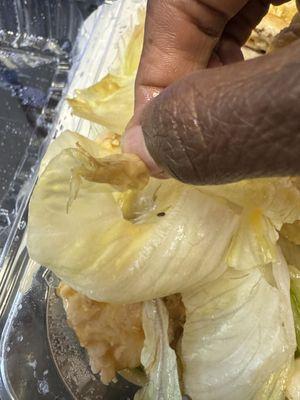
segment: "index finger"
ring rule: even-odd
[[[148,0],[144,45],[136,82],[136,106],[144,103],[154,94],[191,72],[206,67],[213,51],[220,37],[227,22],[246,4],[248,0],[228,0],[220,2],[219,0]]]

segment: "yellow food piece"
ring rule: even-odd
[[[61,283],[57,290],[57,295],[62,298],[67,317],[68,323],[74,330],[82,347],[86,348],[93,373],[100,373],[102,382],[106,384],[116,378],[116,373],[125,369],[133,369],[140,366],[141,362],[140,360],[142,348],[144,343],[144,333],[142,325],[142,315],[143,303],[137,303],[126,305],[119,305],[94,301],[74,290],[68,285]],[[173,295],[164,299],[164,301],[169,313],[169,325],[168,334],[171,345],[175,348],[182,335],[183,326],[185,321],[185,310],[180,295]],[[124,371],[127,377],[128,372]]]
[[[290,1],[278,6],[270,5],[269,13],[278,17],[283,20],[286,24],[289,24],[297,12],[297,6],[295,1]]]
[[[107,156],[103,158],[93,158],[84,148],[77,144],[77,149],[64,150],[71,152],[74,157],[78,160],[80,160],[80,165],[72,169],[72,174],[70,184],[70,195],[67,207],[68,211],[73,202],[77,197],[83,178],[87,181],[107,184],[111,185],[114,189],[121,192],[131,190],[142,190],[147,184],[149,180],[149,173],[144,163],[134,154],[115,154]]]
[[[289,26],[293,18],[297,14],[297,9],[295,1],[291,1],[286,3],[279,6],[275,6],[271,5],[268,13],[262,20],[255,28],[252,32],[250,37],[246,45],[247,46],[255,51],[264,52],[270,51],[273,47],[272,46],[274,39],[280,32]]]
[[[293,19],[289,26],[284,29],[276,36],[271,44],[269,51],[274,51],[282,48],[292,43],[300,38],[300,14],[298,13]]]
[[[62,298],[67,315],[68,322],[75,331],[81,346],[85,347],[89,356],[91,368],[93,373],[100,373],[102,382],[107,384],[116,377],[116,372],[123,369],[129,368],[131,369],[140,366],[140,356],[144,341],[144,334],[142,326],[142,303],[126,305],[115,305],[107,303],[96,302],[77,292],[65,284],[61,283],[57,291],[58,295]]]

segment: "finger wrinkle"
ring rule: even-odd
[[[214,40],[215,40],[219,39],[223,31],[224,27],[225,26],[216,26],[212,25],[210,26],[205,24],[205,22],[194,17],[190,17],[189,20],[190,18],[191,23],[193,23],[199,30],[200,31],[210,38]]]
[[[166,141],[163,155],[164,154],[168,154],[167,166],[171,173],[176,169],[180,171],[176,175],[176,177],[182,180],[180,172],[182,166],[190,171],[190,174],[197,176],[197,172],[193,162],[188,151],[186,138],[187,138],[186,127],[184,123],[178,123],[183,115],[188,115],[189,111],[189,105],[183,102],[181,98],[176,95],[169,103],[170,106],[163,109],[160,113],[164,120],[159,120],[163,127],[167,119],[169,121],[167,125],[169,128],[166,137]],[[160,125],[157,129],[162,131]],[[167,147],[169,147],[169,152],[167,148]]]
[[[232,16],[232,14],[215,6],[210,2],[208,3],[202,0],[196,0],[198,4],[199,4],[207,8],[210,12],[216,14],[214,15],[220,18],[224,21],[224,25]],[[219,3],[222,4],[222,2]]]
[[[180,9],[183,15],[185,15],[187,20],[195,25],[199,30],[201,32],[212,38],[219,38],[228,20],[228,18],[222,13],[217,11],[202,3],[197,0],[191,0],[189,1],[179,2],[178,8]]]

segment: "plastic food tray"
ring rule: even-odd
[[[12,113],[11,121],[27,128],[28,136],[16,138],[5,153],[7,160],[0,160],[0,177],[6,177],[6,182],[0,182],[0,267],[0,400],[34,400],[43,399],[118,400],[132,399],[138,388],[119,377],[117,382],[106,386],[91,372],[85,352],[79,345],[73,331],[68,327],[62,305],[54,292],[59,280],[46,269],[30,260],[26,248],[26,229],[28,201],[36,180],[39,163],[51,140],[66,129],[74,130],[91,138],[101,132],[100,127],[71,115],[71,111],[64,99],[68,94],[73,95],[74,89],[87,87],[102,78],[118,56],[118,49],[125,31],[133,21],[137,8],[145,5],[145,0],[122,0],[107,2],[101,6],[84,22],[73,47],[73,62],[70,70],[70,54],[71,40],[58,42],[31,35],[16,35],[0,31],[0,69],[4,58],[8,64],[14,59],[17,75],[27,81],[14,90],[26,89],[23,95],[25,100],[21,102],[21,111],[31,104],[31,120],[15,120]],[[18,140],[24,140],[23,151],[19,150],[16,170],[10,171],[11,175],[4,173],[5,166],[18,150]],[[73,25],[76,17],[77,26],[70,26],[66,34],[73,36],[81,21],[75,8],[71,7]],[[32,94],[29,90],[33,79],[44,81],[44,91]],[[7,108],[5,117],[8,121],[10,112]],[[0,145],[5,138],[0,133]],[[10,104],[11,109],[19,105]],[[68,1],[60,1],[61,6]]]

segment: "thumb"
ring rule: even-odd
[[[163,168],[159,167],[150,154],[146,146],[142,129],[141,125],[134,125],[130,124],[130,126],[125,132],[123,136],[122,144],[122,148],[125,153],[133,153],[139,156],[144,162],[147,166],[150,171],[152,176],[163,178],[166,174]]]
[[[135,125],[126,132],[123,145],[124,151],[137,153],[145,162],[155,176],[163,171],[184,182],[195,184],[214,184],[230,182],[246,178],[300,174],[299,152],[300,144],[300,121],[299,114],[300,86],[300,40],[287,48],[276,53],[253,60],[213,69],[196,72],[168,87],[145,107],[140,120],[140,125]]]

